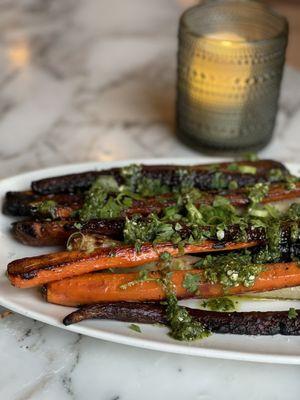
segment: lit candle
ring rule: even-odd
[[[177,131],[180,138],[194,146],[222,151],[237,149],[244,151],[261,147],[269,141],[274,126],[287,39],[287,23],[285,19],[273,13],[262,3],[238,0],[228,1],[209,1],[185,11],[180,21],[178,62],[177,109]]]
[[[232,59],[228,53],[228,50],[238,49],[240,42],[245,48],[245,38],[237,33],[225,32],[208,33],[203,39],[199,38],[199,45],[202,39],[206,44],[208,39],[213,41],[209,44],[212,48],[211,52],[216,51],[216,57],[203,57],[196,52],[194,56],[191,60],[189,86],[188,91],[193,103],[198,103],[199,107],[215,107],[230,108],[238,106],[248,93],[249,87],[243,84],[250,79],[252,68],[250,64],[242,64],[232,63]],[[217,56],[223,61],[216,63]]]
[[[232,43],[230,42],[239,42],[247,40],[242,36],[234,32],[228,32],[224,31],[226,32],[215,32],[209,33],[205,36],[209,39],[214,39],[223,41],[222,42],[222,44],[229,45]]]

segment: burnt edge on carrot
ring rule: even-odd
[[[76,221],[71,220],[65,221],[37,221],[28,220],[24,221],[18,221],[11,224],[11,231],[16,240],[24,244],[32,246],[43,246],[64,245],[71,234],[79,230],[75,227]],[[80,230],[82,234],[90,233],[104,235],[118,239],[122,233],[125,221],[126,220],[119,219],[111,220],[91,220],[83,224]]]
[[[214,333],[244,335],[274,335],[278,334],[285,335],[300,335],[300,310],[296,311],[297,315],[294,319],[289,318],[288,311],[248,312],[218,312],[201,310],[184,307],[191,316],[204,325],[205,328]],[[166,308],[163,304],[154,303],[120,302],[116,303],[96,304],[83,307],[66,316],[63,320],[63,324],[67,326],[89,319],[100,319],[113,320],[134,323],[153,324],[157,323],[167,325],[168,323],[166,316]]]

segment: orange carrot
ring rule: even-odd
[[[148,275],[151,280],[129,284],[139,278],[139,273],[118,274],[98,273],[92,273],[47,284],[44,290],[45,297],[48,302],[67,306],[74,306],[104,302],[133,301],[157,301],[165,299],[166,295],[165,290],[161,284],[154,279],[161,277],[160,272],[153,272]],[[203,271],[199,270],[181,270],[173,271],[171,278],[173,284],[178,298],[196,297],[183,287],[183,282],[187,273],[198,275],[200,276],[200,280],[197,297],[205,298],[218,297],[225,295],[241,294],[248,292],[260,292],[300,285],[300,269],[297,263],[292,262],[290,263],[278,263],[265,265],[265,270],[258,275],[253,286],[247,287],[241,285],[230,288],[225,291],[222,285],[204,282]]]
[[[181,252],[176,245],[169,243],[163,243],[155,245],[147,243],[142,246],[140,251],[138,252],[133,245],[124,245],[113,248],[100,248],[90,253],[77,251],[66,251],[53,253],[45,255],[25,258],[16,260],[8,264],[7,271],[10,282],[15,286],[22,288],[26,288],[36,286],[50,282],[91,272],[111,268],[134,267],[159,260],[160,253],[168,252],[175,257],[184,254],[211,252],[240,249],[256,246],[257,242],[242,242],[238,243],[232,242],[220,243],[212,241],[205,241],[199,244],[187,244]]]

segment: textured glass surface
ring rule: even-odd
[[[273,13],[263,4],[253,1],[225,1],[211,0],[186,11],[181,18],[179,32],[177,102],[177,130],[180,137],[187,142],[196,146],[219,150],[242,150],[262,147],[270,140],[274,126],[288,34],[287,22],[284,18]]]

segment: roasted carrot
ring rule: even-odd
[[[24,244],[32,246],[42,246],[65,245],[68,239],[73,232],[78,232],[78,228],[76,228],[76,221],[33,221],[28,220],[24,221],[18,221],[12,224],[12,234],[17,240]],[[85,234],[99,234],[116,238],[121,237],[124,226],[125,220],[119,219],[114,220],[110,219],[105,220],[91,220],[81,225],[80,233]]]
[[[18,221],[13,223],[11,228],[13,236],[20,242],[27,245],[34,246],[51,246],[62,245],[66,244],[68,237],[76,230],[72,221],[36,221],[26,220],[24,221]]]
[[[73,215],[75,211],[81,208],[84,200],[83,195],[66,194],[42,196],[34,195],[30,192],[8,192],[6,198],[3,209],[7,213],[14,215],[27,216],[31,215],[39,219],[51,218],[52,219],[68,219]],[[166,207],[172,206],[177,204],[177,198],[171,193],[167,193],[157,198],[150,198],[138,200],[133,200],[132,206],[124,209],[122,213],[121,217],[130,216],[135,214],[148,215],[152,213],[159,213]],[[288,189],[282,184],[278,184],[274,183],[270,185],[268,194],[262,199],[263,204],[287,200],[291,200],[300,197],[300,182],[296,182],[294,188]],[[222,195],[229,200],[232,205],[238,207],[244,207],[248,205],[250,201],[248,195],[249,189],[243,188],[222,193]],[[211,192],[203,193],[201,198],[195,202],[196,206],[203,204],[212,204],[217,193]],[[38,205],[48,200],[55,201],[56,205],[53,209],[51,214],[44,211],[41,213]]]
[[[278,334],[287,335],[300,335],[300,310],[295,310],[294,318],[290,318],[289,311],[273,311],[261,312],[257,311],[245,312],[223,312],[209,311],[185,307],[184,308],[193,318],[201,323],[211,332],[226,334],[253,335],[274,335]],[[151,324],[170,324],[167,318],[166,305],[158,303],[117,302],[115,303],[104,303],[87,305],[78,309],[65,317],[63,322],[66,326],[89,319],[112,320],[127,322]]]
[[[166,298],[166,292],[162,284],[154,280],[162,275],[158,272],[153,272],[148,275],[149,280],[128,285],[128,283],[135,281],[139,278],[139,273],[134,273],[124,274],[92,273],[47,284],[44,290],[44,294],[47,301],[53,303],[68,306],[73,306],[103,302],[136,301],[158,301]],[[173,284],[178,298],[196,297],[183,287],[183,282],[187,273],[198,275],[200,276],[199,291],[197,297],[205,298],[218,297],[225,295],[233,295],[242,294],[248,292],[260,292],[300,285],[300,268],[296,262],[286,263],[266,264],[264,271],[259,274],[253,286],[249,287],[241,285],[224,290],[223,285],[204,282],[203,271],[199,270],[191,270],[185,271],[181,270],[173,271],[171,278]]]
[[[282,163],[272,160],[259,160],[255,161],[239,161],[234,163],[239,166],[248,166],[255,167],[255,173],[248,173],[241,170],[232,170],[232,162],[227,162],[219,163],[216,167],[216,164],[208,164],[187,166],[177,165],[141,165],[141,176],[148,178],[160,179],[161,183],[173,187],[180,185],[180,175],[178,171],[185,170],[193,176],[193,186],[203,190],[215,189],[215,185],[213,184],[216,170],[223,174],[224,187],[228,185],[232,180],[236,181],[239,187],[243,187],[251,185],[257,182],[265,182],[270,180],[270,171],[276,169],[287,175],[288,171]],[[73,193],[79,190],[87,190],[99,176],[108,175],[114,176],[118,183],[123,183],[124,180],[121,168],[112,168],[107,170],[95,171],[89,171],[81,173],[61,176],[52,177],[32,182],[32,190],[36,193],[42,194],[61,193]],[[277,181],[284,180],[280,176]]]
[[[187,244],[181,252],[176,245],[169,243],[163,243],[155,245],[148,243],[144,244],[138,252],[133,245],[124,245],[113,248],[105,248],[98,249],[90,253],[77,251],[66,251],[53,253],[46,255],[31,257],[15,260],[8,264],[7,270],[9,279],[14,286],[25,288],[36,286],[50,282],[91,272],[111,268],[118,268],[139,266],[147,263],[157,261],[161,253],[168,252],[173,256],[179,256],[184,254],[212,252],[233,250],[247,248],[257,245],[256,241],[242,242],[226,242],[226,243],[210,241],[205,241],[199,244]]]

